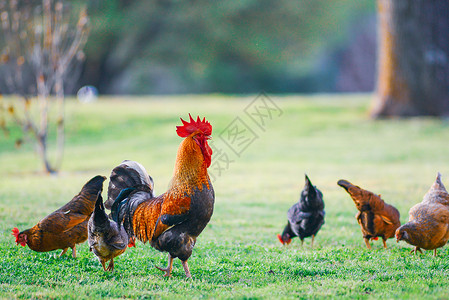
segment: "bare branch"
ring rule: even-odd
[[[18,95],[21,100],[23,113],[14,115],[13,122],[22,128],[24,134],[31,134],[37,142],[39,154],[47,171],[52,172],[60,168],[63,156],[65,116],[64,112],[65,94],[64,88],[76,80],[80,70],[79,65],[83,58],[82,49],[87,41],[88,29],[88,20],[86,9],[81,10],[77,24],[70,23],[70,10],[63,0],[42,0],[40,5],[28,0],[0,0],[0,26],[3,33],[0,37],[6,46],[0,53],[0,73],[8,92]],[[55,164],[50,164],[48,157],[48,138],[50,122],[50,111],[56,111],[56,155]],[[0,126],[4,127],[2,123],[0,118]]]

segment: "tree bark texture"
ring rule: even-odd
[[[381,117],[398,116],[402,117],[423,115],[438,116],[449,116],[449,1],[429,0],[378,0],[378,71],[377,94],[375,98],[372,113],[373,117]]]

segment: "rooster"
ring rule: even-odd
[[[102,191],[103,185],[106,177],[102,176],[95,176],[84,185],[79,193],[68,203],[43,219],[32,228],[19,232],[18,227],[12,230],[13,234],[16,238],[16,243],[24,246],[28,245],[30,249],[39,252],[46,252],[59,249],[64,250],[60,253],[60,257],[66,253],[69,247],[72,249],[72,256],[76,259],[76,244],[83,243],[88,238],[87,225],[90,217],[94,209],[95,202],[97,198],[97,194]]]
[[[99,194],[96,202],[94,211],[92,214],[88,223],[88,242],[91,250],[98,258],[103,267],[104,271],[114,271],[114,258],[125,252],[129,240],[126,232],[122,226],[119,230],[119,227],[115,221],[109,219],[105,211],[101,194]],[[111,261],[106,269],[105,262]]]
[[[434,256],[437,256],[437,248],[443,247],[449,239],[449,195],[441,180],[441,174],[438,173],[436,180],[424,197],[423,201],[412,207],[409,212],[409,222],[403,225],[397,229],[395,234],[397,241],[403,240],[415,247],[412,251],[415,255],[417,251],[422,252],[421,248],[428,250],[434,250]]]
[[[338,184],[346,190],[353,200],[359,212],[356,214],[356,218],[361,228],[365,243],[368,249],[371,249],[370,239],[376,240],[380,237],[382,237],[384,248],[387,248],[386,241],[388,239],[394,237],[395,230],[400,226],[400,215],[398,210],[394,207],[386,203],[382,200],[380,195],[377,195],[369,191],[363,189],[345,180],[339,180]]]
[[[126,231],[131,238],[135,237],[144,243],[150,242],[151,246],[162,252],[168,252],[168,264],[166,268],[157,267],[168,278],[171,274],[174,258],[180,258],[186,276],[191,279],[191,274],[187,262],[192,253],[197,238],[206,226],[211,218],[214,206],[214,191],[207,170],[211,163],[212,151],[207,142],[212,132],[212,126],[205,119],[201,120],[198,116],[196,122],[189,114],[190,122],[181,119],[183,125],[176,128],[178,136],[184,138],[178,149],[172,180],[166,192],[159,196],[153,198],[153,190],[152,181],[142,166],[136,162],[125,161],[113,170],[110,177],[111,182],[108,192],[107,206],[111,206],[111,213],[116,222],[123,225]],[[118,198],[114,198],[118,193]]]
[[[325,214],[324,207],[323,195],[321,191],[313,185],[307,175],[305,175],[305,186],[301,193],[299,202],[295,203],[287,212],[288,222],[283,231],[282,235],[278,234],[278,238],[281,243],[285,245],[290,243],[292,238],[298,236],[303,244],[304,238],[312,236],[311,244],[313,248],[313,242],[316,235],[324,223],[324,218]]]

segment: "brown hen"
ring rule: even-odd
[[[396,229],[400,226],[400,215],[398,210],[394,207],[384,202],[380,196],[356,186],[345,180],[339,180],[338,184],[346,190],[350,195],[359,211],[356,215],[356,218],[361,228],[361,229],[365,243],[368,249],[371,249],[370,239],[377,240],[379,236],[383,239],[383,247],[387,249],[386,240],[393,237]]]
[[[415,255],[417,251],[422,252],[421,249],[434,250],[434,256],[437,256],[437,248],[443,247],[449,239],[449,195],[441,181],[441,174],[438,173],[436,180],[424,197],[422,202],[417,204],[410,209],[409,214],[409,222],[398,228],[395,235],[398,243],[401,239],[416,247],[412,251]]]
[[[29,229],[19,232],[18,228],[13,228],[13,234],[16,238],[16,243],[23,246],[28,245],[30,249],[39,252],[46,252],[59,249],[63,250],[59,256],[65,254],[69,247],[72,249],[72,254],[75,259],[76,255],[76,245],[85,241],[88,236],[87,228],[88,222],[94,208],[98,193],[102,191],[103,183],[106,177],[102,176],[96,176],[85,184],[79,194],[74,197],[70,202],[46,217],[33,227]]]

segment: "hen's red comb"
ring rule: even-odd
[[[199,130],[200,131],[205,135],[207,136],[211,135],[212,131],[212,127],[210,123],[203,118],[203,120],[202,121],[198,115],[196,122],[189,113],[190,122],[184,121],[181,117],[181,120],[183,124],[182,126],[177,126],[176,133],[177,131],[178,136],[183,137],[187,137],[194,132]]]
[[[283,244],[285,243],[283,240],[281,235],[279,234],[278,233],[277,237],[279,241]]]
[[[12,235],[13,235],[17,238],[19,234],[20,230],[19,232],[19,229],[16,227],[12,229]]]

